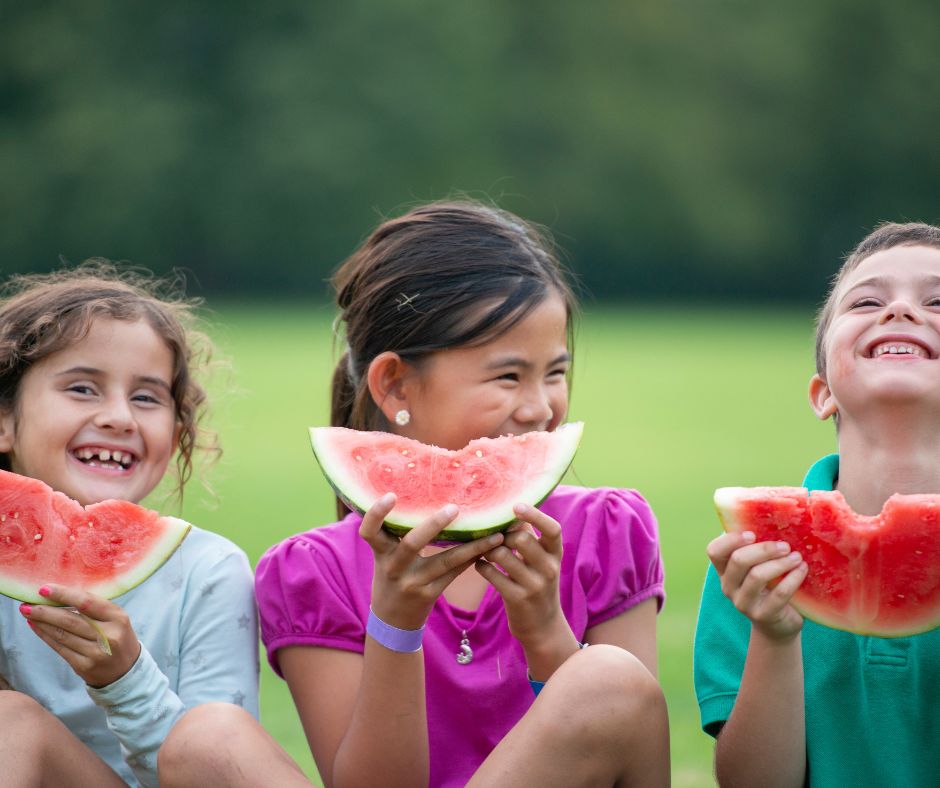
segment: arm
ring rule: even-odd
[[[720,785],[802,786],[805,780],[806,758],[803,679],[800,633],[803,620],[788,602],[806,575],[806,565],[799,554],[789,550],[789,546],[772,542],[753,543],[753,534],[724,534],[709,544],[709,557],[720,577],[723,592],[751,621],[751,636],[740,687],[733,709],[718,738],[715,754],[716,774]],[[772,581],[782,576],[780,582],[773,586]]]
[[[318,647],[294,646],[278,649],[278,662],[292,693],[322,780],[328,787],[352,785],[415,786],[428,784],[429,761],[423,652],[403,653],[393,651],[366,636],[363,654]],[[474,563],[483,552],[502,542],[500,534],[422,557],[421,551],[457,513],[447,507],[400,540],[385,533],[380,526],[395,503],[391,496],[376,504],[364,517],[359,533],[370,546],[375,559],[371,597],[373,610],[380,619],[400,629],[417,629],[424,624],[435,601],[453,579]]]
[[[648,598],[634,607],[610,619],[588,629],[585,635],[585,641],[590,644],[604,643],[618,646],[630,652],[639,659],[655,678],[658,674],[656,630],[657,616],[657,598]]]
[[[61,608],[33,607],[29,620],[45,622],[34,627],[38,635],[57,651],[86,683],[89,697],[106,712],[108,727],[120,742],[123,756],[139,781],[146,786],[157,785],[157,752],[174,724],[187,708],[211,700],[239,703],[257,717],[257,634],[251,572],[245,555],[233,548],[217,560],[204,560],[206,552],[192,553],[192,568],[188,571],[182,593],[187,602],[180,612],[172,601],[161,598],[165,586],[141,587],[150,604],[166,603],[166,612],[146,610],[153,618],[137,622],[156,628],[160,617],[171,615],[174,628],[179,617],[179,645],[172,655],[163,653],[169,643],[160,643],[160,653],[153,655],[139,643],[126,611],[114,603],[73,590],[53,586],[50,599],[75,606],[99,624],[109,640],[114,655],[106,656],[97,646],[96,633],[85,620]],[[173,687],[155,658],[178,661],[178,686]]]

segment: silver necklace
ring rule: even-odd
[[[470,664],[473,660],[474,654],[469,642],[467,630],[463,629],[462,632],[462,638],[460,644],[460,650],[456,655],[456,660],[458,664],[465,665]]]

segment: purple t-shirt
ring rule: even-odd
[[[535,699],[528,681],[524,650],[510,634],[501,597],[489,586],[477,610],[467,611],[448,604],[443,596],[438,599],[428,619],[423,644],[425,662],[431,786],[463,786],[494,747],[526,712]],[[279,673],[277,650],[284,647],[299,645],[363,652],[373,570],[371,548],[358,536],[359,515],[350,515],[340,522],[290,537],[266,552],[257,565],[256,582],[262,636],[272,668]],[[636,491],[559,486],[539,508],[562,524],[564,550],[559,588],[562,609],[576,637],[583,641],[585,631],[652,597],[661,605],[664,599],[664,580],[655,519],[646,501]],[[459,664],[456,659],[464,630],[474,654],[471,664]]]

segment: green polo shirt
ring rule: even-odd
[[[805,620],[802,632],[808,785],[834,787],[853,786],[940,786],[940,629],[912,637],[890,639],[853,635]],[[705,582],[694,643],[694,680],[703,729],[714,737],[731,713],[740,684],[750,633],[750,623],[722,593],[718,576],[710,566]],[[838,454],[822,458],[810,468],[803,483],[808,489],[832,490],[838,475]],[[774,736],[773,730],[754,735]]]

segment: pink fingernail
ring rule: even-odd
[[[748,531],[744,531],[741,535],[743,540],[746,542],[750,542],[754,541],[755,537],[754,532]]]
[[[38,592],[40,596],[46,597],[50,597],[52,593],[51,589],[46,585],[40,587]]]
[[[32,608],[29,604],[24,603],[19,606],[20,612],[23,616],[28,618],[30,616]]]

